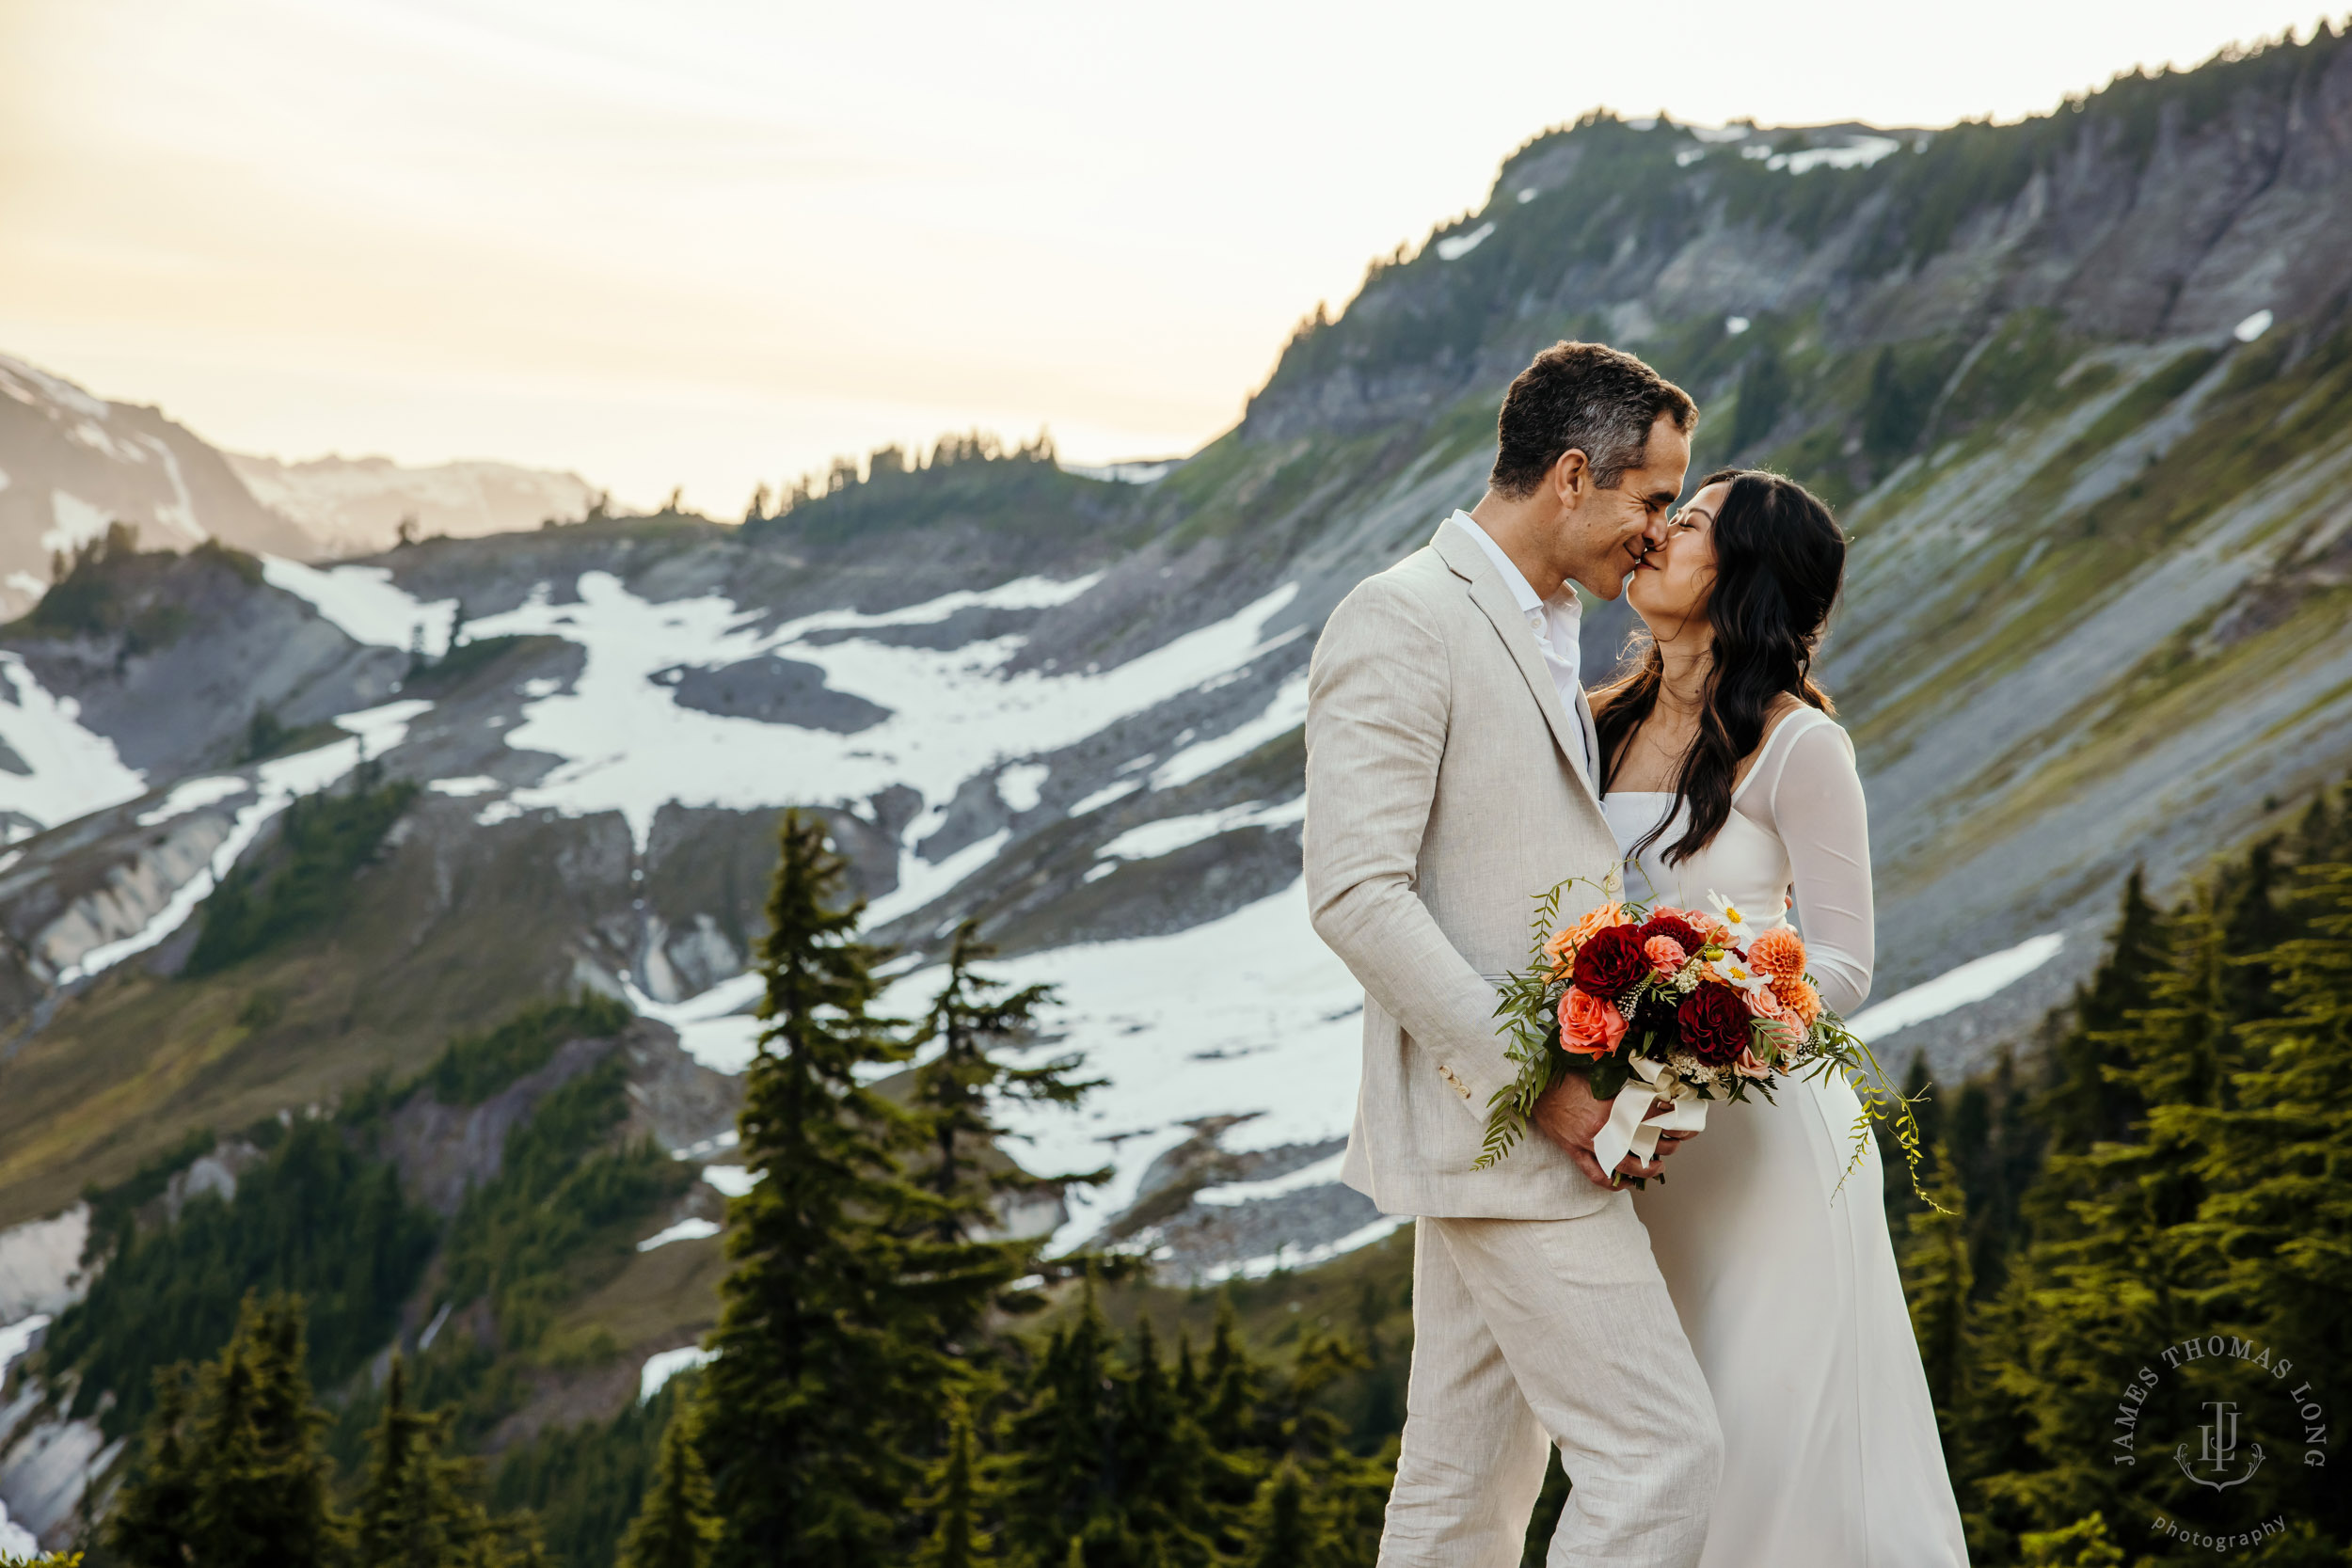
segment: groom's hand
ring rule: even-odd
[[[1604,1188],[1616,1185],[1609,1173],[1602,1171],[1593,1148],[1595,1137],[1607,1123],[1614,1101],[1595,1099],[1585,1074],[1570,1071],[1536,1101],[1531,1118],[1536,1132],[1565,1150],[1588,1180]],[[1618,1164],[1616,1175],[1628,1178],[1645,1178],[1659,1174],[1663,1158],[1674,1151],[1681,1136],[1668,1133],[1661,1138],[1657,1159],[1645,1164],[1629,1152]]]

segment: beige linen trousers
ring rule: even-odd
[[[1548,1436],[1574,1484],[1547,1562],[1677,1568],[1698,1561],[1720,1466],[1721,1441],[1711,1402],[1628,1196],[1592,1185],[1556,1147],[1533,1134],[1494,1168],[1476,1170],[1490,1098],[1515,1078],[1497,1032],[1495,978],[1528,960],[1533,895],[1574,876],[1588,879],[1563,895],[1565,913],[1592,907],[1618,852],[1584,768],[1592,720],[1583,700],[1568,714],[1502,577],[1469,534],[1448,521],[1427,547],[1359,585],[1330,615],[1311,663],[1304,862],[1314,927],[1365,987],[1362,1078],[1342,1179],[1389,1212],[1416,1215],[1413,1357],[1403,1446],[1380,1549],[1381,1568],[1515,1568],[1543,1475]]]

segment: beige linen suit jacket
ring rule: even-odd
[[[1449,520],[1426,547],[1357,587],[1327,620],[1311,662],[1304,866],[1313,927],[1365,987],[1362,1076],[1342,1179],[1391,1214],[1560,1220],[1588,1214],[1616,1198],[1583,1177],[1558,1148],[1532,1132],[1495,1167],[1475,1170],[1492,1097],[1516,1078],[1498,1030],[1496,979],[1528,962],[1534,897],[1572,876],[1588,880],[1563,893],[1564,915],[1593,908],[1618,852],[1585,770],[1585,755],[1598,756],[1588,705],[1567,713],[1511,593],[1476,541]]]

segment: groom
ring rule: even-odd
[[[1532,896],[1573,876],[1563,916],[1589,908],[1619,856],[1597,798],[1599,757],[1590,711],[1578,684],[1576,583],[1613,600],[1643,553],[1661,540],[1689,464],[1692,400],[1636,357],[1594,344],[1562,342],[1537,356],[1504,397],[1489,488],[1475,508],[1441,522],[1429,546],[1359,585],[1329,617],[1311,664],[1304,867],[1315,929],[1365,986],[1363,1077],[1343,1179],[1388,1212],[1415,1215],[1414,1350],[1403,1445],[1379,1554],[1381,1568],[1514,1568],[1553,1442],[1573,1484],[1549,1564],[1687,1565],[1698,1561],[1718,1477],[1721,1440],[1712,1405],[1628,1196],[1610,1185],[1591,1148],[1611,1107],[1572,1074],[1537,1102],[1531,1136],[1495,1167],[1475,1170],[1491,1098],[1516,1079],[1497,1032],[1495,980],[1527,961]],[[1654,1174],[1629,1155],[1623,1175]]]

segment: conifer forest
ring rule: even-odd
[[[86,1564],[699,1568],[783,1563],[968,1568],[1342,1568],[1373,1562],[1403,1414],[1410,1233],[1318,1270],[1185,1291],[1151,1284],[1120,1255],[1047,1258],[986,1223],[1004,1192],[1093,1176],[1027,1173],[996,1150],[1007,1097],[1081,1102],[1083,1066],[1037,1037],[1046,990],[1001,986],[967,926],[927,1017],[876,1017],[879,964],[822,821],[786,814],[760,953],[763,1035],[739,1125],[746,1165],[763,1176],[730,1206],[722,1313],[702,1362],[613,1418],[554,1430],[485,1463],[461,1441],[502,1371],[490,1345],[371,1358],[436,1239],[373,1150],[395,1087],[290,1128],[231,1205],[204,1204],[155,1240],[128,1222],[139,1183],[100,1196],[103,1281],[56,1325],[45,1364],[146,1392],[103,1412],[134,1446],[125,1481],[78,1545]],[[2328,1089],[2352,1065],[2352,791],[2344,787],[2162,908],[2131,878],[2097,972],[2027,1044],[1955,1090],[1912,1082],[1929,1147],[1923,1203],[1893,1160],[1887,1188],[1919,1343],[1976,1561],[2044,1567],[2199,1560],[2125,1552],[2120,1522],[2190,1505],[2171,1465],[2116,1464],[2118,1399],[2151,1351],[2214,1333],[2282,1348],[2320,1385],[2352,1350],[2352,1115]],[[577,1153],[615,1113],[616,1082],[587,1073],[525,1127],[500,1180],[466,1199],[441,1248],[457,1296],[494,1301],[500,1335],[530,1339],[551,1270],[612,1212],[675,1176],[649,1148]],[[454,1041],[430,1073],[438,1093],[480,1096],[578,1032],[621,1028],[627,1009],[587,997],[532,1008],[491,1035]],[[2339,1563],[2352,1542],[2352,1496],[2283,1463],[2250,1480],[2292,1524],[2262,1545],[2260,1561]],[[2199,1380],[2168,1379],[2137,1414],[2153,1427],[2193,1425]],[[1523,1560],[1538,1564],[1569,1484],[1554,1460]]]

